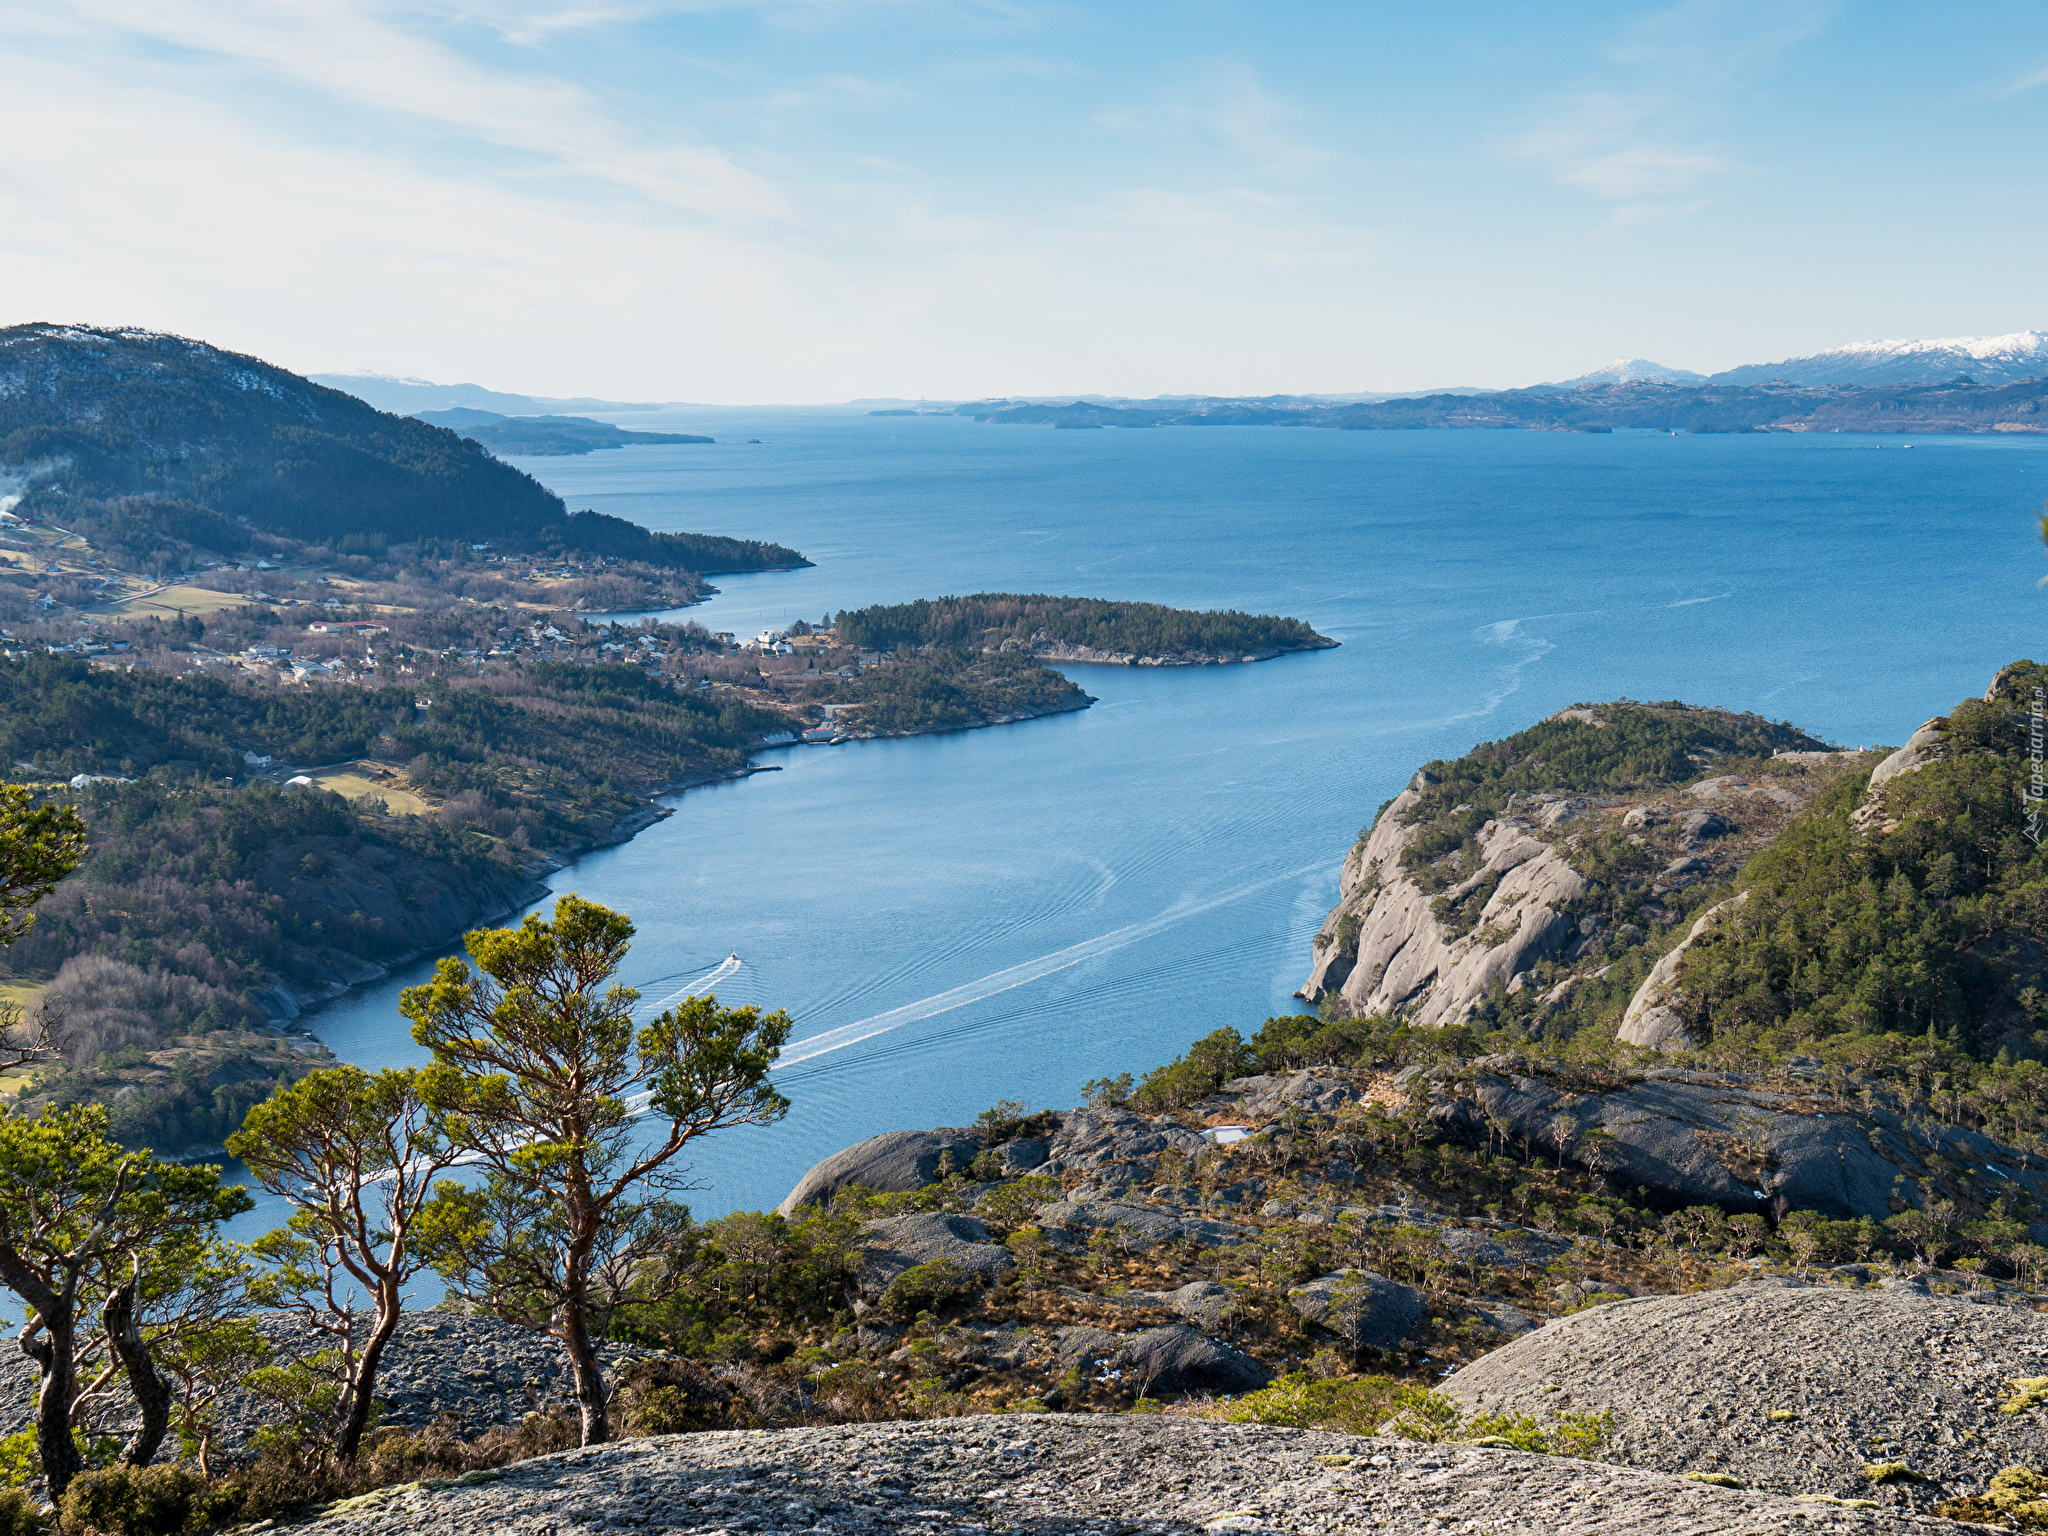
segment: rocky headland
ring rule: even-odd
[[[1622,951],[1650,943],[1697,905],[1696,896],[1767,846],[1824,788],[1863,759],[1783,726],[1728,712],[1622,702],[1570,708],[1495,747],[1488,761],[1428,764],[1379,814],[1342,863],[1339,901],[1316,934],[1314,965],[1298,996],[1347,1017],[1392,1013],[1426,1025],[1463,1022],[1478,1014],[1491,996],[1540,984],[1545,1004],[1557,1002]],[[1570,755],[1579,767],[1552,771],[1550,758]]]

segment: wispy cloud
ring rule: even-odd
[[[828,109],[868,108],[905,103],[913,99],[913,92],[899,82],[870,80],[850,75],[837,75],[782,87],[764,96],[760,105],[767,111],[779,113]]]
[[[1330,220],[1303,199],[1279,196],[1246,187],[1227,187],[1199,193],[1141,187],[1119,193],[1083,216],[1099,234],[1112,235],[1131,248],[1127,259],[1142,267],[1168,266],[1211,276],[1352,265],[1370,256],[1377,236],[1367,228]]]
[[[660,203],[731,217],[779,217],[787,211],[779,191],[714,148],[685,142],[656,143],[618,123],[583,90],[559,79],[495,69],[461,56],[392,22],[366,0],[74,0],[73,13],[137,38],[245,67],[268,79],[371,109],[440,125],[492,146],[533,156],[576,176],[600,181]]]
[[[1597,87],[1552,98],[1536,123],[1507,140],[1505,154],[1543,166],[1554,181],[1615,202],[1677,196],[1712,178],[1744,169],[1713,136],[1712,130],[1748,86],[1778,66],[1786,53],[1822,29],[1839,8],[1830,0],[1686,0],[1637,23],[1605,50],[1593,73],[1601,78]],[[1683,216],[1703,203],[1637,204],[1607,222],[1625,224]]]
[[[1186,80],[1146,101],[1109,105],[1093,115],[1097,126],[1120,133],[1183,144],[1190,134],[1199,134],[1249,168],[1256,168],[1261,174],[1291,180],[1306,177],[1327,166],[1335,156],[1327,143],[1319,142],[1306,125],[1304,114],[1291,102],[1265,87],[1254,70],[1233,64]]]
[[[1703,198],[1684,202],[1648,202],[1624,203],[1614,208],[1604,222],[1605,228],[1622,229],[1677,221],[1691,216],[1711,206],[1712,199]]]
[[[1567,185],[1578,186],[1606,198],[1617,199],[1677,193],[1698,179],[1732,169],[1729,160],[1709,148],[1644,142],[1609,150],[1596,150],[1570,160],[1559,169],[1557,179]]]
[[[1995,90],[1992,94],[2002,97],[2016,95],[2048,84],[2048,66],[2041,66]]]

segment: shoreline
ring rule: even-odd
[[[553,850],[521,868],[529,889],[520,898],[485,909],[463,929],[464,933],[493,923],[547,898],[546,877],[574,866],[585,855],[629,842],[640,833],[677,813],[678,806],[659,804],[661,799],[682,797],[688,790],[744,780],[757,774],[783,771],[783,765],[750,762],[730,771],[696,774],[646,791],[642,807],[621,817],[591,840],[573,848]],[[298,1035],[331,1050],[315,1028],[298,1022],[310,1011],[346,998],[360,988],[382,981],[396,970],[461,942],[460,932],[438,944],[422,945],[384,961],[358,961],[363,972],[309,994],[283,980],[261,995],[272,1027],[281,1035]],[[1097,701],[1084,693],[1079,702],[1030,713],[989,718],[933,730],[848,736],[836,744],[862,740],[890,740],[952,733],[1084,710]],[[802,745],[797,738],[762,741],[747,749],[751,752]],[[185,1149],[165,1155],[178,1159],[212,1155],[208,1149]],[[271,1001],[290,1001],[290,1013],[270,1012]]]
[[[1249,664],[1285,656],[1339,648],[1343,642],[1320,636],[1316,642],[1290,647],[1271,647],[1236,654],[1208,653],[1173,654],[1164,656],[1100,651],[1092,648],[1053,644],[1032,648],[1024,652],[1035,660],[1076,665],[1109,665],[1131,667],[1186,667]]]

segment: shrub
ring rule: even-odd
[[[1045,1110],[1031,1112],[1027,1104],[1012,1100],[1002,1100],[978,1116],[974,1124],[976,1135],[984,1146],[993,1147],[1021,1137],[1041,1138],[1051,1136],[1059,1130],[1062,1121],[1057,1111]]]
[[[1428,1442],[1459,1441],[1543,1454],[1592,1458],[1604,1447],[1612,1428],[1612,1414],[1562,1414],[1545,1426],[1528,1416],[1481,1415],[1467,1422],[1455,1402],[1433,1390],[1382,1376],[1322,1379],[1304,1372],[1285,1376],[1268,1388],[1243,1396],[1226,1416],[1231,1422],[1253,1422],[1296,1428],[1317,1428],[1361,1435],[1384,1432],[1408,1439]]]
[[[0,1536],[40,1536],[48,1527],[35,1501],[17,1489],[0,1489]]]
[[[1250,1072],[1257,1065],[1238,1030],[1225,1026],[1196,1041],[1184,1056],[1147,1074],[1129,1101],[1133,1107],[1149,1112],[1171,1111],[1217,1091],[1224,1082]]]
[[[621,1369],[624,1432],[635,1435],[656,1435],[753,1427],[755,1421],[744,1399],[718,1378],[702,1367],[682,1360],[635,1360]]]
[[[59,1506],[62,1529],[97,1536],[180,1536],[205,1530],[233,1512],[237,1501],[234,1489],[208,1482],[197,1473],[175,1464],[142,1469],[116,1468],[82,1474],[72,1480]]]
[[[1082,1093],[1087,1106],[1093,1108],[1122,1108],[1128,1104],[1133,1091],[1133,1074],[1125,1072],[1113,1077],[1105,1077],[1091,1080],[1083,1085]]]
[[[1243,1396],[1226,1416],[1232,1422],[1251,1422],[1295,1428],[1320,1428],[1361,1435],[1373,1434],[1394,1415],[1406,1396],[1424,1390],[1405,1386],[1386,1376],[1319,1380],[1305,1373],[1293,1373],[1266,1388]]]
[[[899,1274],[885,1290],[881,1299],[883,1307],[899,1317],[911,1319],[921,1312],[936,1310],[969,1288],[970,1278],[957,1261],[943,1258],[911,1267]]]
[[[975,1214],[992,1227],[998,1229],[1019,1229],[1032,1223],[1038,1206],[1059,1199],[1059,1186],[1056,1179],[1042,1175],[1027,1175],[1000,1185],[975,1205]]]

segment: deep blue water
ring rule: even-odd
[[[983,590],[1038,590],[1290,614],[1343,641],[1342,649],[1247,666],[1177,670],[1071,669],[1100,703],[1084,713],[952,736],[766,753],[784,770],[688,793],[671,819],[562,873],[553,884],[629,911],[640,927],[627,978],[659,999],[736,950],[745,964],[717,989],[722,1000],[790,1009],[798,1041],[779,1077],[795,1108],[784,1124],[703,1144],[699,1213],[774,1204],[812,1161],[888,1128],[963,1123],[999,1097],[1071,1106],[1087,1078],[1157,1065],[1198,1034],[1291,1009],[1344,851],[1419,763],[1522,728],[1570,702],[1628,696],[1753,708],[1850,746],[1899,741],[2015,657],[2041,650],[2043,561],[2030,516],[2048,497],[2048,444],[2024,440],[1475,432],[1354,433],[1258,428],[1068,432],[812,410],[684,410],[620,422],[710,433],[721,441],[522,462],[569,501],[650,525],[776,540],[803,550],[815,569],[719,580],[722,595],[690,616],[736,632],[874,602]],[[370,1064],[418,1059],[392,1004],[425,965],[327,1008],[311,1021],[341,1056]]]

